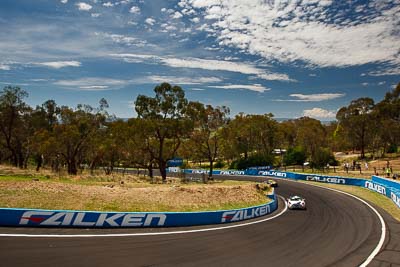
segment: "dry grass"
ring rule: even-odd
[[[52,178],[48,175],[38,174],[11,169],[4,167],[0,171],[0,196],[0,207],[79,210],[116,211],[197,211],[226,209],[241,208],[261,204],[266,202],[265,192],[258,190],[255,183],[235,181],[217,181],[210,184],[180,184],[180,179],[168,179],[166,184],[151,184],[144,177],[128,176],[83,176]],[[3,174],[8,172],[14,174]]]

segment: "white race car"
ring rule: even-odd
[[[299,209],[306,210],[306,206],[305,199],[299,196],[292,196],[287,199],[288,208],[291,209]]]

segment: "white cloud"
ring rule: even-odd
[[[103,3],[103,6],[108,7],[113,7],[114,5],[114,4],[110,2],[107,2]]]
[[[378,85],[381,85],[379,86],[386,84],[386,81],[381,81],[383,82],[379,82]]]
[[[159,61],[159,57],[151,55],[146,55],[136,54],[127,53],[123,54],[110,54],[109,56],[117,58],[121,58],[124,61],[128,63],[139,63],[150,62]]]
[[[97,91],[106,90],[110,87],[109,86],[103,85],[93,85],[89,86],[81,86],[78,88],[90,91]]]
[[[92,9],[92,6],[89,4],[82,2],[78,3],[75,5],[77,6],[79,10],[84,11],[88,11]]]
[[[178,19],[184,16],[179,12],[177,10],[171,17],[174,19]]]
[[[237,48],[250,54],[259,55],[270,61],[277,61],[285,63],[302,62],[310,66],[329,67],[341,67],[361,65],[369,63],[390,62],[398,67],[400,63],[399,50],[400,36],[397,29],[400,22],[399,10],[400,2],[379,1],[361,4],[361,7],[349,4],[344,1],[339,3],[347,7],[339,7],[341,12],[335,9],[331,1],[326,0],[313,3],[309,1],[264,1],[222,0],[187,0],[188,5],[203,14],[203,18],[209,20],[209,26],[202,29],[217,34],[217,40],[220,46]],[[349,20],[349,16],[356,11],[363,13]]]
[[[37,82],[45,82],[50,80],[48,79],[30,79],[30,81]]]
[[[303,112],[303,116],[305,116],[320,119],[325,119],[332,118],[332,119],[336,117],[336,112],[332,111],[330,111],[320,108],[311,108],[313,109],[305,110]]]
[[[161,61],[165,64],[171,67],[184,68],[193,68],[210,70],[214,70],[236,72],[246,74],[256,74],[259,78],[267,80],[276,80],[287,81],[292,80],[285,74],[279,74],[269,73],[250,64],[218,60],[211,60],[195,58],[187,58],[183,59],[175,58],[162,58]]]
[[[61,0],[61,3],[66,4],[68,1],[69,0]]]
[[[235,72],[250,75],[256,75],[258,78],[267,80],[290,81],[295,81],[288,76],[288,75],[280,73],[273,73],[263,69],[258,68],[254,65],[245,63],[228,61],[220,60],[214,60],[195,58],[180,58],[162,57],[150,55],[133,54],[124,54],[111,54],[112,57],[122,58],[125,62],[129,62],[136,63],[149,61],[152,63],[156,62],[161,63],[170,67],[179,68],[188,68],[209,70],[216,71],[224,71]]]
[[[65,67],[80,67],[81,65],[81,63],[77,61],[54,61],[50,62],[45,62],[37,63],[33,63],[34,65],[38,65],[45,66],[53,68],[58,69]]]
[[[207,86],[213,88],[230,89],[242,89],[254,91],[259,92],[264,92],[270,90],[270,89],[263,86],[259,84],[255,84],[251,85],[233,85],[215,86]]]
[[[88,78],[84,78],[72,80],[61,80],[54,82],[54,84],[76,90],[92,90],[90,91],[99,90],[107,90],[116,89],[126,85],[131,82],[127,80],[122,80],[106,78],[94,77],[90,77]]]
[[[365,82],[360,85],[364,86],[368,86],[370,84],[367,82]]]
[[[132,6],[129,11],[131,13],[136,14],[140,13],[140,8],[136,6]]]
[[[117,34],[102,33],[96,32],[95,35],[98,36],[103,37],[103,38],[112,40],[115,43],[131,46],[144,47],[147,43],[148,42],[135,38],[135,37]]]
[[[175,26],[164,23],[159,26],[165,30],[161,30],[164,32],[173,31],[177,30],[177,27]]]
[[[389,66],[383,67],[377,70],[369,72],[368,75],[371,76],[387,76],[396,75],[400,75],[400,65],[396,66]]]
[[[286,100],[289,101],[297,101],[312,102],[316,102],[330,100],[338,98],[345,96],[345,94],[343,93],[324,93],[320,94],[290,94],[291,98],[292,97],[298,98],[294,100]]]
[[[153,82],[159,83],[166,82],[173,84],[184,84],[188,85],[193,84],[216,83],[224,81],[220,78],[216,77],[185,77],[165,76],[149,76],[146,78]]]
[[[121,4],[127,4],[133,1],[131,0],[124,0],[114,3],[117,5],[121,5],[119,4],[123,5]]]
[[[145,21],[145,23],[146,23],[150,25],[154,25],[155,23],[155,19],[151,18],[147,18]]]
[[[96,18],[102,15],[99,13],[92,13],[91,16],[92,17]]]
[[[10,70],[11,68],[9,65],[1,64],[0,65],[0,70]]]

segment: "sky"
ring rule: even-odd
[[[338,109],[361,97],[371,97],[378,103],[400,80],[400,0],[353,1],[311,0],[284,1],[264,0],[37,0],[0,0],[0,89],[8,85],[19,86],[30,94],[25,102],[34,107],[50,99],[55,100],[57,104],[73,107],[81,103],[96,107],[102,97],[109,102],[109,112],[121,118],[135,117],[134,102],[139,94],[154,96],[153,88],[164,81],[181,86],[189,100],[217,106],[229,106],[232,116],[242,112],[249,114],[273,113],[276,118],[295,118],[307,116],[323,120],[333,120]]]

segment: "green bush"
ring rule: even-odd
[[[338,166],[338,162],[335,158],[333,154],[330,150],[329,148],[319,148],[315,153],[313,158],[311,162],[311,167],[320,168],[326,167],[328,163],[331,166]]]
[[[398,149],[398,146],[396,144],[392,144],[388,147],[387,152],[388,153],[397,153]]]
[[[283,159],[284,164],[287,165],[303,165],[307,158],[307,156],[305,150],[301,147],[297,147],[293,148],[289,148]]]
[[[225,164],[223,161],[219,160],[215,162],[217,163],[214,164],[214,168],[222,168],[226,165]]]

